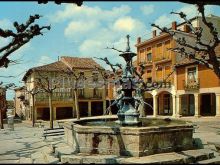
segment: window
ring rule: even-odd
[[[84,89],[78,89],[79,95],[79,97],[83,97],[84,95]]]
[[[164,45],[165,49],[164,47],[164,56],[166,59],[170,59],[170,57],[171,51],[167,49],[171,48],[170,40],[169,40],[165,42]]]
[[[147,82],[150,83],[152,82],[152,77],[148,77],[150,78],[147,78]]]
[[[157,55],[161,57],[162,57],[162,51],[163,53],[162,48],[162,43],[158,44],[157,45]]]
[[[147,56],[147,61],[152,61],[152,53],[148,53]]]
[[[163,77],[161,76],[163,76],[162,71],[162,67],[160,66],[156,66],[156,73],[157,81],[161,81]]]
[[[187,73],[187,82],[190,83],[196,82],[196,67],[191,67],[193,68],[188,68]]]
[[[93,97],[98,97],[98,89],[97,88],[93,88]]]
[[[164,79],[168,78],[167,77],[171,72],[171,67],[169,66],[165,66],[165,75]],[[166,80],[169,81],[170,81],[172,76],[170,74],[170,77]]]
[[[139,62],[144,62],[145,58],[144,60],[144,51],[146,50],[142,49],[140,51],[140,57]]]

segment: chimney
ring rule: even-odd
[[[177,22],[175,21],[173,22],[172,23],[172,30],[177,30]]]
[[[156,30],[155,30],[151,33],[153,34],[153,38],[156,37],[157,33],[156,35]]]
[[[138,37],[137,40],[137,44],[141,43],[141,37]]]
[[[189,26],[185,24],[183,28],[183,31],[189,33],[190,31],[190,27]]]

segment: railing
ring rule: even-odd
[[[200,89],[200,80],[198,79],[194,81],[187,81],[183,80],[183,84],[184,90],[189,91],[196,91]]]
[[[137,64],[139,65],[151,65],[152,63],[152,61],[142,61]]]
[[[166,57],[161,56],[154,58],[155,63],[156,62],[166,60],[171,60],[171,58],[170,57]]]
[[[102,99],[102,92],[98,92],[96,95],[92,94],[93,95],[90,95],[86,94],[88,95],[84,94],[82,95],[78,94],[78,98],[81,99]]]
[[[71,99],[73,99],[73,93],[71,92],[53,92],[52,100],[55,101],[67,101]],[[36,95],[36,101],[48,101],[48,94],[46,93],[40,93]]]

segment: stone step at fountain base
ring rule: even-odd
[[[159,164],[176,163],[174,164],[181,163],[179,164],[188,163],[186,164],[193,163],[197,163],[202,164],[209,163],[219,163],[220,157],[219,155],[215,157],[214,152],[208,149],[201,149],[197,150],[189,150],[176,153],[176,152],[158,154],[141,157],[128,157],[130,158],[123,157],[119,157],[115,155],[95,155],[81,154],[83,153],[72,155],[61,155],[61,163],[65,163],[84,164],[89,164],[93,163],[98,164],[144,164],[142,163],[149,164]]]
[[[195,163],[205,161],[210,161],[212,160],[210,159],[217,158],[211,161],[219,161],[218,160],[218,156],[216,158],[215,156],[213,151],[209,149],[198,149],[196,150],[188,150],[180,152],[163,153],[159,154],[152,155],[141,157],[133,157],[121,159],[118,160],[118,163],[123,164],[138,164],[142,163],[157,164],[161,164],[173,163],[177,164],[187,163],[187,164],[191,163]]]
[[[31,155],[31,159],[33,164],[55,164],[59,163],[59,159],[54,157],[54,156],[50,147],[43,147],[42,150],[35,153]]]
[[[49,156],[56,156],[53,158],[59,159],[60,163],[64,163],[85,164],[93,163],[98,164],[129,164],[150,163],[156,163],[154,164],[163,163],[197,163],[202,164],[215,163],[219,163],[220,158],[219,154],[215,149],[213,150],[209,148],[201,149],[188,150],[179,152],[176,152],[164,153],[152,155],[140,157],[121,157],[114,155],[92,155],[80,153],[75,153],[72,147],[63,142],[53,146],[51,147],[50,145],[50,151],[54,149],[55,153]],[[48,148],[48,152],[49,154],[49,150]],[[57,161],[56,164],[58,163]]]

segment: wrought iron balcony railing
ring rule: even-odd
[[[184,90],[189,91],[196,91],[200,89],[200,80],[198,79],[194,81],[187,81],[183,80],[183,84]]]
[[[53,92],[52,99],[54,101],[67,101],[74,98],[73,95],[73,93],[71,92]],[[46,93],[40,93],[36,95],[36,101],[45,102],[43,101],[48,101],[48,94]]]

